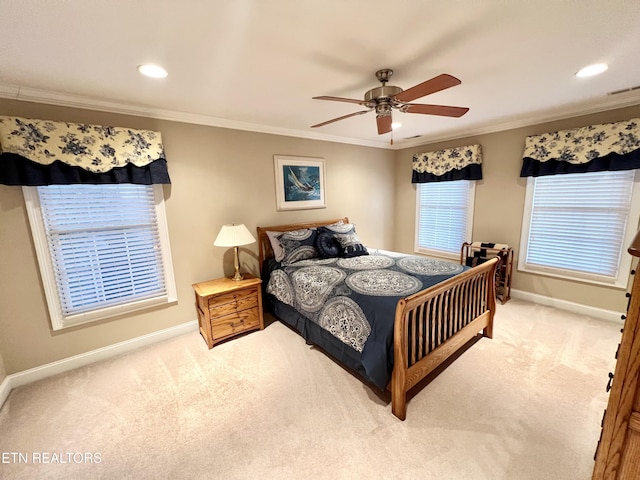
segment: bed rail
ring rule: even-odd
[[[482,330],[484,337],[493,338],[493,319],[496,307],[495,294],[495,272],[499,259],[495,258],[489,261],[427,289],[400,300],[396,309],[394,332],[394,368],[390,385],[393,414],[403,421],[406,417],[406,393]]]

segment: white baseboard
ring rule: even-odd
[[[511,294],[512,298],[524,300],[541,305],[554,307],[562,310],[566,310],[577,314],[584,315],[608,321],[619,323],[623,323],[621,318],[622,312],[603,309],[545,296],[528,292],[512,289]]]
[[[185,334],[198,331],[198,321],[195,320],[128,340],[94,350],[30,369],[7,376],[0,385],[0,408],[8,397],[12,389],[24,385],[61,373],[113,357],[156,343]]]

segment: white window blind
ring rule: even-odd
[[[29,188],[32,195],[36,190],[37,200],[30,213],[43,232],[40,243],[45,244],[47,252],[38,253],[44,279],[50,276],[55,286],[55,296],[49,291],[48,299],[54,329],[141,308],[152,304],[163,303],[176,296],[164,219],[164,208],[158,210],[157,193],[162,191],[160,186],[120,184],[116,185],[57,185]]]
[[[546,176],[528,179],[527,192],[520,263],[522,270],[540,272],[606,283],[623,283],[628,273],[628,262],[621,262],[625,257],[625,244],[629,242],[629,233],[634,235],[637,222],[637,213],[632,209],[635,171],[600,172]]]
[[[452,181],[448,182],[437,182],[418,184],[417,191],[417,220],[416,251],[423,253],[431,253],[453,257],[459,255],[462,243],[470,239],[472,229],[472,225],[475,183],[470,181]]]

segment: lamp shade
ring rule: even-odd
[[[228,225],[223,225],[217,237],[214,242],[214,246],[225,247],[232,247],[250,244],[256,241],[244,224],[226,224]]]

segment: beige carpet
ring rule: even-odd
[[[605,388],[620,334],[618,325],[514,300],[498,307],[494,340],[481,340],[409,401],[407,421],[401,422],[391,415],[390,405],[352,376],[279,322],[210,350],[196,332],[113,359],[15,389],[0,412],[0,452],[4,453],[0,467],[0,479],[25,479],[163,479],[510,479],[590,479],[606,396]]]

